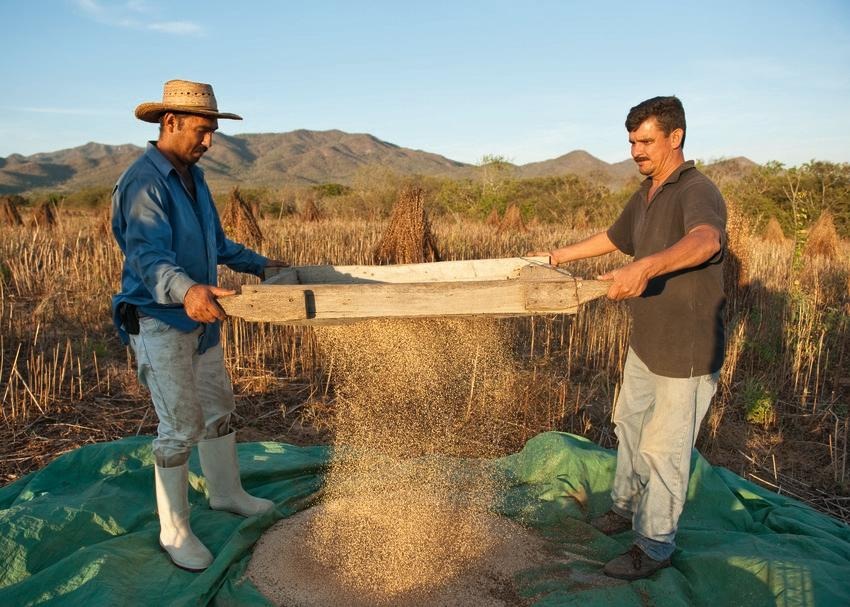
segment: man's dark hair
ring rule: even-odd
[[[676,96],[659,96],[646,100],[631,108],[625,121],[625,125],[628,132],[634,131],[645,121],[650,118],[655,118],[658,124],[668,137],[674,129],[681,128],[683,132],[681,147],[684,146],[686,129],[685,112],[681,102]]]

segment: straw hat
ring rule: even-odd
[[[242,120],[241,116],[230,113],[223,113],[218,111],[216,99],[211,85],[182,80],[169,80],[164,86],[162,103],[153,102],[141,103],[135,110],[135,116],[141,120],[153,123],[159,122],[161,115],[166,112],[174,112],[187,113],[226,119]]]

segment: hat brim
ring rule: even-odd
[[[242,120],[241,116],[231,113],[222,112],[189,106],[167,105],[160,103],[141,103],[135,110],[135,116],[142,121],[153,123],[157,123],[162,115],[167,112],[184,113],[224,119],[238,120]]]

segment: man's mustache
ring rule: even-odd
[[[637,157],[633,159],[636,162],[641,162],[651,160],[647,157]]]

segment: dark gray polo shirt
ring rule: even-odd
[[[723,311],[725,300],[723,289],[722,261],[726,243],[726,205],[717,187],[689,161],[679,166],[657,191],[651,202],[646,202],[652,179],[647,178],[628,202],[621,215],[608,230],[608,237],[617,248],[637,260],[668,248],[678,241],[697,225],[707,224],[718,228],[723,236],[721,251],[702,265],[653,278],[642,295],[628,300],[633,322],[630,346],[653,373],[664,376],[681,378],[708,374],[718,371],[722,364],[724,352],[724,334]]]

